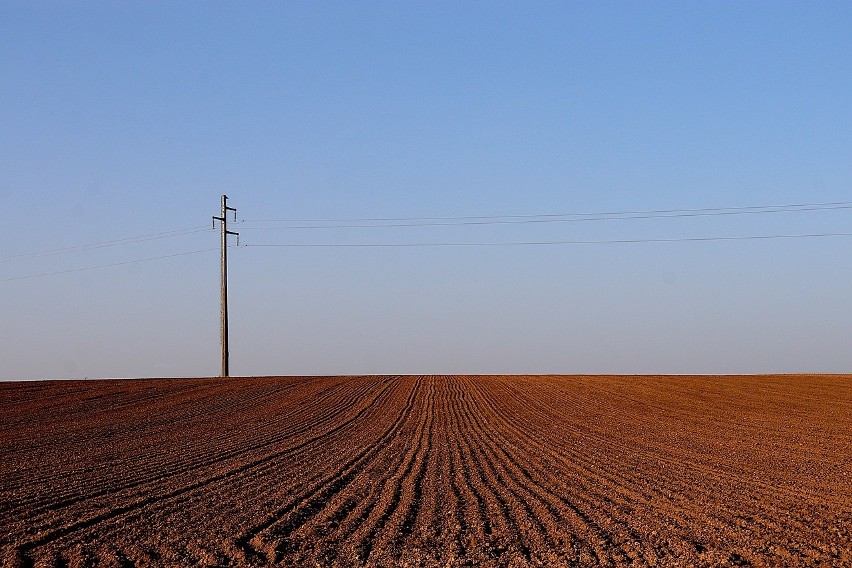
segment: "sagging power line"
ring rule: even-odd
[[[203,249],[158,256],[97,265],[36,274],[0,279],[0,282],[7,282],[49,276],[100,269],[105,268],[135,264],[161,260],[215,251],[216,248]]]
[[[549,223],[656,219],[694,217],[746,215],[852,209],[852,202],[828,202],[715,208],[601,212],[487,216],[377,218],[325,219],[244,219],[242,223],[283,223],[287,225],[272,227],[257,227],[243,226],[243,230],[333,229],[354,228],[417,227]]]
[[[0,262],[7,262],[32,259],[49,256],[54,256],[69,253],[79,252],[96,249],[112,247],[129,244],[133,244],[174,237],[184,236],[201,232],[208,231],[210,227],[204,226],[197,226],[149,234],[122,238],[99,242],[47,250],[24,253],[4,257],[0,257]]]
[[[852,209],[852,201],[710,208],[550,214],[491,216],[440,217],[410,217],[384,218],[243,220],[239,221],[241,230],[261,230],[265,228],[244,226],[250,222],[315,223],[330,223],[315,228],[334,229],[343,228],[364,222],[385,222],[387,225],[364,225],[368,227],[399,226],[451,226],[455,224],[487,225],[507,222],[572,221],[597,221],[629,219],[649,219],[771,213],[795,213]],[[467,242],[456,241],[360,243],[266,243],[250,242],[241,246],[291,248],[418,248],[441,247],[513,247],[524,246],[624,244],[799,239],[852,236],[850,232],[814,232],[801,234],[784,234],[622,239],[578,240]],[[0,263],[10,262],[145,242],[212,231],[209,225],[190,227],[73,246],[0,257]],[[206,248],[169,254],[5,278],[0,278],[0,283],[129,265],[209,252],[216,249]],[[235,248],[224,243],[222,249],[226,261],[227,248]],[[279,229],[298,229],[302,226],[284,226]]]
[[[520,215],[485,216],[407,217],[328,219],[245,219],[239,221],[242,231],[305,229],[374,228],[391,227],[411,227],[529,223],[650,219],[776,213],[787,213],[852,209],[852,201],[809,203],[711,208],[632,211],[617,211],[590,213],[555,213]],[[19,261],[139,243],[184,236],[211,230],[209,226],[195,226],[148,234],[132,236],[97,242],[0,257],[0,263]],[[316,225],[286,225],[278,227],[250,227],[250,223],[312,223]],[[149,259],[140,259],[131,262],[144,262]],[[93,269],[98,267],[86,267],[79,270]]]
[[[669,238],[624,239],[598,240],[568,240],[534,241],[476,242],[431,242],[409,243],[247,243],[241,246],[248,247],[312,248],[418,248],[441,247],[503,247],[526,246],[566,245],[638,244],[643,243],[672,243],[757,240],[794,239],[835,237],[851,237],[852,233],[836,232],[830,233],[751,235]]]
[[[245,220],[244,223],[285,223],[280,226],[263,227],[241,226],[242,231],[306,229],[380,228],[397,227],[450,227],[470,225],[500,225],[625,220],[707,217],[780,213],[795,213],[852,209],[852,202],[848,201],[784,204],[692,209],[676,209],[633,211],[492,216],[383,218],[339,219],[287,219]],[[298,242],[284,243],[266,243],[248,242],[244,246],[253,247],[309,248],[417,248],[440,247],[499,247],[522,246],[619,244],[696,242],[791,239],[852,236],[852,233],[836,232],[815,232],[802,234],[782,234],[682,237],[672,238],[632,238],[592,240],[566,240],[562,239],[537,241],[528,240],[479,242],[459,241],[353,243],[349,242],[313,243]]]

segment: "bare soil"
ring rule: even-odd
[[[659,376],[400,376],[13,382],[0,384],[0,565],[7,567],[58,566],[592,566],[852,566],[852,375],[683,377]]]

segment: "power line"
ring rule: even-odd
[[[196,226],[187,228],[131,237],[127,237],[118,239],[68,247],[25,253],[4,257],[0,257],[0,262],[6,262],[22,260],[27,260],[40,257],[51,256],[94,249],[103,248],[167,238],[187,235],[212,230],[207,226]]]
[[[729,241],[815,238],[834,237],[851,237],[852,233],[840,232],[828,233],[759,235],[703,237],[629,239],[595,240],[567,240],[533,241],[487,242],[442,242],[420,243],[278,243],[244,244],[243,247],[319,248],[415,248],[438,247],[483,247],[518,246],[575,245],[661,243]]]
[[[243,244],[242,247],[305,248],[426,248],[449,247],[484,247],[529,246],[578,245],[614,244],[667,243],[692,242],[729,241],[788,239],[839,237],[851,237],[852,233],[844,232],[826,233],[758,235],[703,237],[630,239],[592,240],[515,241],[507,242],[444,242],[422,243],[273,243]],[[0,279],[1,283],[78,272],[166,259],[214,251],[217,247],[179,253],[92,266]]]
[[[686,217],[852,209],[852,201],[715,208],[607,212],[492,216],[380,218],[309,220],[311,219],[247,220],[241,222],[332,223],[351,223],[332,225],[271,227],[242,227],[243,230],[368,227],[400,226],[405,227],[429,226],[478,225],[516,223],[530,223]],[[504,242],[432,242],[410,243],[260,243],[243,245],[255,247],[310,248],[413,248],[436,247],[481,247],[657,243],[792,239],[852,236],[852,232],[819,233],[670,238],[587,240],[512,241]],[[196,226],[87,244],[0,257],[0,262],[23,260],[187,235],[212,230],[207,226]],[[216,249],[202,249],[187,252],[15,277],[0,280],[6,282],[152,261],[207,252]],[[366,222],[386,223],[382,225],[362,224]]]
[[[7,282],[70,273],[92,270],[110,267],[126,265],[166,259],[208,252],[218,250],[217,248],[209,248],[160,256],[112,263],[71,269],[52,272],[35,274],[2,279],[0,279],[0,282]]]
[[[428,217],[325,219],[274,219],[244,220],[239,223],[324,223],[320,225],[293,225],[281,227],[242,227],[242,230],[335,229],[344,228],[423,227],[434,226],[495,225],[504,224],[568,222],[711,216],[852,209],[852,201],[807,203],[714,208],[603,212],[488,216]],[[24,260],[149,241],[187,235],[211,230],[206,225],[185,228],[67,247],[18,254],[0,258],[0,263]]]
[[[406,227],[510,224],[642,219],[781,213],[852,209],[852,202],[809,203],[713,208],[634,211],[614,211],[608,212],[481,216],[435,217],[365,218],[335,219],[246,219],[241,223],[315,223],[311,225],[293,225],[282,227],[243,227],[244,230],[326,229],[351,228]]]

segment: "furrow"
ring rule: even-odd
[[[265,456],[242,465],[237,468],[179,488],[164,494],[158,494],[137,500],[126,505],[112,508],[101,513],[52,530],[18,547],[24,557],[32,550],[75,532],[87,529],[105,521],[124,515],[131,511],[148,507],[156,503],[175,498],[188,492],[200,489],[218,481],[237,475],[292,453],[296,450],[310,445],[344,427],[360,419],[375,403],[387,388],[386,385],[368,405],[352,418],[328,431],[310,438],[281,452]]]
[[[405,406],[392,424],[382,433],[380,437],[349,460],[333,474],[315,484],[303,494],[273,512],[262,522],[254,526],[235,539],[236,546],[244,551],[245,557],[250,560],[257,558],[266,561],[285,554],[288,548],[286,537],[282,540],[280,535],[272,535],[272,546],[258,538],[262,532],[294,513],[298,515],[300,509],[304,510],[307,517],[311,517],[317,513],[317,505],[345,487],[369,461],[372,456],[379,452],[403,422],[416,399],[416,394],[420,385],[419,380],[412,389]],[[298,524],[291,521],[281,526],[282,532],[292,531]]]

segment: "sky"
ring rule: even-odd
[[[229,255],[231,375],[268,375],[439,373],[740,373],[852,371],[852,236],[712,241],[695,238],[852,233],[852,5],[848,2],[137,2],[12,0],[0,4],[0,379],[207,376],[219,374],[219,233],[211,225],[224,193],[238,210]],[[655,211],[632,219],[567,215]],[[741,208],[826,203],[836,205],[774,210]],[[385,246],[472,243],[504,243],[498,246]]]

